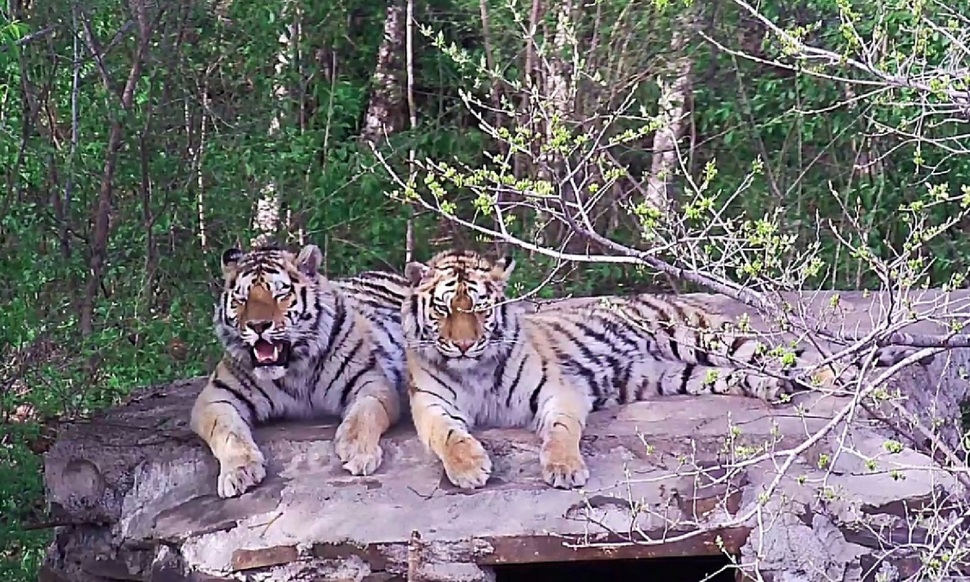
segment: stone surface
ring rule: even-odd
[[[583,491],[552,490],[539,477],[537,437],[525,430],[489,430],[479,433],[496,466],[486,488],[469,493],[450,486],[440,466],[415,438],[407,421],[386,435],[384,463],[375,475],[355,478],[343,471],[332,450],[335,419],[263,426],[254,431],[269,463],[267,480],[237,499],[221,500],[215,494],[217,463],[187,427],[188,411],[204,380],[199,378],[137,391],[128,403],[86,422],[64,426],[44,461],[47,495],[59,527],[44,570],[46,581],[166,580],[492,580],[491,566],[509,563],[716,554],[724,549],[749,562],[757,557],[775,580],[862,580],[881,570],[906,573],[907,554],[898,551],[883,560],[895,532],[911,532],[912,510],[964,491],[927,456],[908,448],[896,453],[887,452],[885,428],[856,408],[848,423],[840,413],[852,399],[805,393],[793,406],[775,407],[739,396],[667,397],[593,414],[582,444],[592,476]],[[907,368],[896,384],[915,404],[938,392],[962,401],[965,382],[960,373],[970,350],[959,349],[925,367]],[[858,295],[842,302],[840,321],[865,328],[873,300]],[[785,454],[834,421],[830,435]],[[633,531],[640,544],[623,543],[625,532]],[[927,323],[914,332],[936,333]],[[782,476],[776,469],[787,461],[790,465]],[[755,458],[767,450],[773,458]]]

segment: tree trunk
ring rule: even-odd
[[[153,27],[149,20],[145,6],[134,0],[129,5],[137,27],[139,45],[118,100],[121,110],[110,114],[108,143],[106,147],[99,194],[92,214],[94,226],[88,258],[88,277],[82,302],[79,326],[83,336],[91,335],[94,327],[94,308],[103,277],[110,232],[110,213],[113,202],[113,193],[115,170],[124,135],[125,114],[131,110],[136,86],[140,79]],[[90,21],[85,21],[83,25],[89,50],[98,64],[102,82],[108,95],[113,93],[112,82],[103,60],[104,52],[100,43],[94,35]]]
[[[291,57],[294,53],[294,47],[298,40],[296,20],[298,16],[289,2],[283,2],[280,22],[288,22],[278,39],[279,47],[274,68],[274,84],[273,91],[276,101],[268,131],[268,138],[270,142],[277,140],[285,117],[289,99],[289,90],[286,83],[286,73],[290,67]],[[271,243],[279,230],[281,219],[280,213],[281,203],[278,184],[274,178],[270,178],[263,187],[256,202],[253,224],[255,235],[251,242],[251,246],[256,247]]]
[[[387,9],[383,39],[379,48],[377,61],[372,79],[372,91],[364,119],[360,137],[366,143],[372,146],[378,145],[391,135],[405,127],[406,116],[404,95],[401,79],[404,61],[406,28],[404,3],[399,0],[392,0]]]
[[[653,141],[651,169],[646,181],[645,190],[645,197],[648,204],[666,214],[672,211],[675,201],[668,189],[671,175],[676,169],[679,154],[676,145],[677,140],[682,136],[687,125],[687,106],[692,90],[692,58],[686,52],[690,37],[696,30],[699,20],[696,9],[687,8],[678,19],[679,23],[672,32],[671,49],[673,59],[669,67],[669,76],[673,79],[669,84],[665,81],[661,81],[662,94],[659,103],[659,112],[664,124],[655,132]]]
[[[568,26],[572,17],[572,0],[567,0],[560,4],[554,40],[554,53],[547,57],[548,66],[544,76],[544,101],[541,105],[544,124],[543,129],[547,143],[553,141],[559,125],[568,125],[574,116],[574,102],[572,98],[571,83],[568,71],[567,51],[575,50],[575,46],[570,46]],[[539,179],[555,181],[560,160],[560,155],[547,151],[539,155]]]
[[[388,6],[384,26],[384,34],[378,52],[378,58],[372,78],[372,90],[360,135],[361,140],[374,149],[391,136],[409,125],[412,130],[416,127],[416,108],[413,92],[414,73],[413,54],[413,20],[414,0],[392,0]],[[414,247],[413,208],[407,206],[408,215],[405,245],[405,261],[412,260]],[[415,149],[411,147],[408,155],[409,181],[413,181],[415,173]],[[406,73],[406,82],[402,78]]]
[[[553,143],[562,127],[571,130],[576,119],[574,81],[570,73],[571,53],[579,48],[570,41],[569,27],[573,21],[573,0],[566,0],[557,6],[556,31],[552,53],[542,60],[546,65],[542,78],[542,102],[538,104],[541,114],[545,144]],[[551,149],[543,149],[536,158],[538,178],[558,186],[562,200],[568,204],[581,203],[581,193],[576,191],[573,180],[564,180],[566,174],[570,173],[562,154]],[[565,228],[549,228],[544,219],[534,221],[531,238],[541,245],[559,245],[568,234]],[[570,214],[574,210],[566,209]]]

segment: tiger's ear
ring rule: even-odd
[[[240,259],[244,255],[243,251],[238,248],[233,247],[224,251],[221,257],[221,266],[224,277],[229,278],[234,272]]]
[[[494,262],[490,274],[491,277],[494,281],[502,283],[507,283],[515,267],[515,259],[510,255],[505,255]]]
[[[417,286],[428,273],[430,269],[426,264],[414,261],[406,264],[405,269],[405,276],[411,286]]]
[[[302,248],[296,259],[296,265],[301,272],[310,277],[315,277],[319,272],[319,268],[323,261],[322,253],[318,246],[312,244],[308,244]]]

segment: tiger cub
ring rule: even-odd
[[[254,441],[251,426],[272,419],[305,418],[320,414],[336,414],[342,417],[334,439],[335,451],[344,469],[357,476],[373,473],[382,462],[381,435],[400,418],[404,393],[404,355],[400,325],[400,305],[407,291],[406,282],[401,276],[372,272],[334,283],[318,272],[323,257],[317,245],[306,245],[297,255],[271,246],[245,252],[232,248],[222,254],[223,289],[213,317],[215,332],[226,352],[193,405],[190,426],[206,443],[220,465],[216,492],[223,498],[238,496],[265,479],[265,458]]]
[[[590,410],[640,400],[650,394],[733,394],[772,401],[793,391],[795,385],[776,362],[774,374],[742,366],[772,366],[772,358],[754,338],[719,329],[725,321],[685,297],[642,295],[609,298],[609,305],[592,301],[584,307],[557,307],[536,313],[522,302],[506,303],[505,288],[516,263],[508,257],[493,262],[471,251],[444,251],[425,264],[408,263],[405,274],[412,287],[402,309],[410,406],[418,436],[442,462],[449,481],[461,488],[483,487],[492,471],[491,459],[471,431],[475,426],[516,427],[529,425],[540,435],[540,462],[543,479],[556,488],[582,486],[590,476],[578,445]],[[791,355],[796,368],[809,368],[821,359],[819,352],[800,345]],[[880,365],[892,365],[909,354],[884,350]],[[835,372],[828,368],[819,371],[821,381],[831,381]]]

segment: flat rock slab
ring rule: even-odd
[[[772,557],[765,571],[786,571],[812,563],[803,579],[859,580],[881,559],[884,536],[908,524],[910,509],[960,491],[953,479],[928,457],[906,448],[887,447],[885,430],[857,410],[848,423],[841,413],[852,399],[803,394],[794,406],[773,407],[757,400],[728,396],[666,397],[593,414],[582,445],[592,476],[583,490],[562,491],[548,487],[539,476],[537,436],[526,430],[485,430],[478,434],[494,460],[495,472],[485,488],[470,492],[452,486],[406,422],[392,429],[384,440],[384,462],[374,476],[354,477],[342,470],[331,445],[337,419],[260,426],[254,433],[268,460],[268,479],[240,498],[224,500],[215,495],[217,462],[188,428],[188,412],[205,379],[200,378],[138,390],[129,401],[88,421],[65,426],[45,459],[46,494],[59,527],[45,567],[44,579],[77,581],[140,580],[490,580],[490,566],[510,563],[729,553]],[[963,385],[953,358],[966,360],[966,349],[926,367],[909,367],[896,380],[903,392]],[[892,556],[896,570],[905,572],[907,555]],[[828,425],[835,428],[826,436],[804,443]]]

